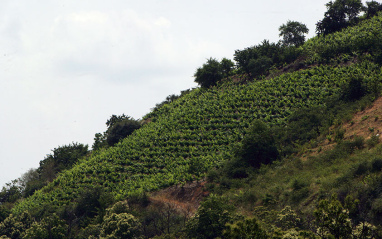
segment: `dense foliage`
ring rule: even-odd
[[[327,10],[323,19],[317,23],[316,33],[325,35],[339,31],[344,28],[356,24],[358,20],[358,16],[360,13],[363,7],[361,0],[335,0],[334,2],[332,1],[326,4]]]
[[[195,79],[195,82],[199,84],[202,87],[208,88],[212,86],[214,86],[224,78],[225,78],[231,75],[231,71],[233,70],[234,64],[230,59],[224,58],[219,62],[219,61],[213,58],[209,58],[205,64],[201,67],[197,69],[194,75]]]

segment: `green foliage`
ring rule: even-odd
[[[365,222],[362,222],[358,225],[354,227],[349,215],[353,211],[354,211],[359,203],[359,200],[353,200],[351,196],[347,196],[343,205],[339,200],[336,199],[336,195],[333,194],[330,199],[325,199],[320,201],[314,213],[317,222],[318,228],[317,232],[321,237],[326,238],[330,237],[339,238],[372,238],[375,230],[375,227],[369,223]]]
[[[4,235],[10,238],[15,239],[23,238],[23,234],[27,228],[29,228],[32,223],[32,219],[30,214],[27,212],[23,212],[22,214],[18,215],[10,214],[5,220],[0,223],[0,236]]]
[[[0,207],[0,224],[3,220],[4,222],[4,219],[8,217],[10,213],[10,210],[5,206],[3,205],[5,204],[1,204]]]
[[[109,239],[130,238],[140,238],[141,231],[140,226],[141,226],[139,220],[132,215],[127,213],[109,213],[105,217],[102,226],[101,232],[100,234],[101,238]]]
[[[361,0],[335,0],[334,2],[330,1],[330,2],[326,4],[327,10],[323,19],[316,24],[316,30],[317,34],[321,34],[325,35],[336,32],[351,25],[353,25],[357,22],[359,13],[360,13],[363,7]]]
[[[202,202],[196,214],[193,218],[188,221],[186,229],[186,233],[188,238],[205,239],[212,239],[217,237],[221,237],[226,224],[231,222],[233,218],[231,214],[233,210],[232,206],[223,198],[215,195],[210,195],[206,200]]]
[[[53,181],[57,174],[62,171],[70,168],[80,159],[84,157],[88,154],[88,145],[77,143],[73,143],[68,145],[60,146],[52,150],[53,153],[46,156],[44,160],[40,161],[40,166],[38,169],[42,181]],[[35,181],[34,179],[30,182]]]
[[[226,78],[231,75],[232,69],[233,71],[234,63],[230,60],[224,57],[220,62],[214,58],[209,58],[206,63],[203,64],[203,66],[197,69],[194,75],[195,79],[195,82],[199,84],[200,86],[205,88],[209,88],[216,85],[216,84],[224,78]]]
[[[281,25],[279,28],[280,34],[278,36],[283,37],[282,42],[283,44],[287,46],[291,46],[292,45],[297,47],[301,45],[305,42],[305,35],[303,34],[307,34],[309,31],[305,24],[296,21],[292,21],[288,20],[286,24]]]
[[[106,122],[106,124],[108,128],[109,129],[115,125],[117,123],[121,122],[125,120],[130,120],[131,118],[131,117],[124,114],[120,115],[117,115],[119,116],[113,114]]]
[[[351,77],[349,81],[342,87],[342,93],[341,98],[346,101],[353,101],[358,100],[365,95],[366,95],[367,91],[366,87],[363,85],[363,81],[362,78],[355,77]]]
[[[306,142],[316,138],[320,135],[322,127],[328,124],[330,117],[328,110],[323,106],[315,106],[307,108],[301,108],[293,112],[287,119],[287,127],[278,131],[285,131],[280,135],[279,133],[280,140],[283,144],[288,145],[294,142]]]
[[[124,119],[124,120],[114,123],[116,124],[111,125],[109,129],[107,131],[107,136],[106,140],[109,146],[113,146],[117,143],[122,139],[132,134],[133,132],[141,127],[141,124],[137,121],[133,119]]]
[[[106,139],[106,135],[105,133],[101,134],[103,133],[96,133],[94,139],[94,144],[93,142],[92,149],[94,150],[98,150],[102,148],[106,148],[108,144],[107,143]]]
[[[275,140],[273,136],[272,132],[265,123],[259,120],[255,120],[252,124],[249,129],[242,141],[241,146],[236,152],[237,163],[246,167],[251,166],[249,167],[259,168],[263,164],[268,164],[277,159],[279,155]]]
[[[120,115],[113,115],[106,121],[107,129],[104,133],[96,133],[95,135],[94,142],[92,146],[93,150],[98,150],[102,148],[106,148],[109,146],[113,146],[117,143],[122,139],[130,135],[137,129],[141,128],[141,123],[133,118],[124,114]]]
[[[295,46],[284,46],[280,43],[271,43],[267,40],[265,40],[260,44],[255,46],[249,47],[243,50],[236,50],[234,56],[238,69],[249,76],[251,78],[258,78],[263,75],[267,74],[271,67],[275,66],[275,67],[292,62],[297,59],[299,55],[299,51],[295,50]]]
[[[203,64],[203,66],[197,69],[194,75],[195,79],[196,84],[197,83],[202,87],[208,88],[215,85],[223,78],[221,68],[219,61],[213,58],[209,58],[206,63]]]
[[[93,218],[98,215],[101,221],[105,211],[108,206],[113,203],[113,199],[110,194],[104,191],[104,189],[100,187],[94,187],[96,188],[91,188],[81,191],[79,196],[75,204],[74,213],[81,223],[87,225],[89,219]]]
[[[382,23],[382,15],[378,15],[368,20],[365,20],[353,27],[349,27],[341,31],[330,34],[323,37],[315,37],[308,40],[302,47],[304,48],[305,54],[308,58],[307,63],[322,62],[327,62],[340,55],[345,54],[355,57],[366,53],[371,55],[370,59],[376,62],[379,62],[379,58],[382,47],[381,48],[380,40],[382,37],[382,32],[380,31]]]
[[[382,11],[382,4],[377,2],[373,0],[371,1],[366,2],[366,7],[365,5],[364,10],[366,14],[366,18],[370,18],[376,15],[377,15],[378,12]]]
[[[336,200],[336,195],[332,195],[331,200],[325,199],[320,201],[319,204],[314,212],[317,222],[318,227],[319,225],[318,234],[324,237],[328,236],[328,233],[332,234],[336,238],[351,238],[352,226],[351,221],[349,217],[349,209],[353,209],[351,208],[356,206],[352,205],[357,202],[351,202],[350,198],[347,200],[352,204],[343,206],[340,201]]]
[[[23,238],[28,239],[33,239],[37,238],[42,239],[48,239],[53,238],[58,239],[63,238],[67,238],[67,226],[64,221],[59,218],[56,214],[53,214],[44,218],[42,221],[38,222],[33,222],[31,226],[26,230],[23,236]]]
[[[265,239],[270,238],[266,233],[264,230],[263,231],[255,218],[251,219],[247,219],[243,221],[236,222],[235,224],[231,225],[230,224],[224,232],[222,238],[233,239],[250,239],[254,238],[259,239]]]
[[[7,203],[5,202],[13,203],[15,202],[22,197],[22,187],[20,187],[19,182],[18,180],[13,180],[12,182],[8,183],[4,186],[0,192],[0,204]]]
[[[367,140],[366,141],[366,145],[367,145],[369,149],[375,147],[380,141],[379,135],[373,135]]]

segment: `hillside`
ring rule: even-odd
[[[342,201],[348,194],[365,202],[365,211],[372,209],[374,202],[360,196],[367,191],[372,199],[380,198],[379,186],[380,172],[377,159],[381,154],[380,146],[362,151],[366,142],[354,146],[356,136],[368,137],[372,133],[380,133],[380,99],[376,101],[374,107],[365,110],[362,116],[357,115],[352,119],[342,119],[341,112],[353,113],[376,99],[380,92],[382,73],[379,58],[382,36],[382,14],[371,19],[363,21],[358,25],[324,37],[316,37],[307,41],[300,49],[303,55],[293,64],[302,64],[298,70],[287,66],[276,69],[267,77],[257,81],[237,82],[233,76],[210,88],[197,88],[170,103],[166,104],[144,117],[145,124],[113,147],[92,152],[90,157],[82,158],[71,168],[64,171],[52,182],[29,197],[19,201],[11,210],[10,218],[28,214],[40,223],[52,215],[57,215],[54,222],[64,224],[67,231],[75,230],[79,239],[82,235],[92,235],[91,231],[106,220],[117,220],[115,214],[122,215],[129,225],[136,225],[139,220],[130,215],[149,221],[143,229],[150,236],[182,231],[187,221],[196,210],[195,204],[190,206],[188,215],[178,218],[176,223],[159,226],[149,223],[157,221],[149,216],[164,213],[157,208],[167,208],[168,218],[178,210],[168,206],[181,203],[179,196],[168,197],[168,193],[160,194],[172,187],[189,188],[187,197],[199,202],[209,192],[203,193],[202,188],[214,194],[200,208],[207,207],[208,203],[219,205],[225,200],[236,206],[236,213],[242,213],[234,221],[257,215],[261,225],[267,232],[278,233],[272,225],[273,216],[278,217],[283,209],[291,205],[306,220],[313,218],[313,208],[320,200],[329,197],[332,192],[337,193]],[[296,142],[288,142],[294,153],[286,153],[272,164],[251,170],[246,178],[230,178],[224,171],[228,161],[238,156],[234,148],[240,147],[254,121],[259,120],[272,129],[292,129],[292,116],[301,109],[315,110],[321,107],[331,113],[326,116],[331,128],[320,129],[319,138]],[[364,98],[342,102],[343,96],[353,80],[360,80],[366,93]],[[357,218],[358,222],[368,221],[380,226],[379,216],[372,215]],[[315,226],[298,224],[294,226],[302,231],[313,230]],[[198,228],[195,219],[191,219],[187,230]],[[192,187],[186,183],[203,181],[203,187]],[[280,227],[280,235],[294,227]],[[332,108],[333,101],[338,103],[338,107],[349,107],[345,109]],[[326,149],[329,141],[337,143]],[[357,185],[357,190],[351,190],[351,184]],[[97,201],[94,205],[88,206],[92,199]],[[373,214],[382,208],[375,206]],[[129,206],[121,206],[128,199]],[[313,233],[307,233],[305,237],[311,237]],[[202,214],[199,209],[195,218]],[[204,182],[207,174],[208,185]],[[225,198],[220,201],[218,194]],[[374,177],[369,179],[368,173]]]
[[[14,208],[14,212],[21,212],[28,208],[53,203],[57,207],[75,198],[79,191],[99,185],[105,187],[112,192],[118,201],[140,190],[150,191],[166,187],[178,183],[196,179],[209,169],[217,165],[222,161],[223,153],[228,150],[230,144],[238,141],[246,129],[254,119],[260,119],[273,124],[281,124],[293,109],[323,104],[325,99],[339,92],[339,86],[345,82],[349,76],[362,72],[363,77],[369,81],[379,79],[380,73],[379,66],[368,61],[343,67],[320,66],[280,76],[268,81],[251,83],[246,85],[225,84],[210,90],[197,89],[184,97],[160,110],[158,116],[151,118],[152,122],[144,126],[115,147],[79,163],[69,171],[63,173],[50,185],[19,204]]]

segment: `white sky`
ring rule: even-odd
[[[309,37],[314,35],[316,22],[323,18],[326,0],[270,0],[266,1],[252,0],[144,0],[140,1],[122,0],[38,0],[2,0],[0,11],[0,186],[19,177],[30,168],[37,168],[40,161],[56,147],[76,142],[92,145],[95,133],[106,131],[105,121],[113,114],[125,114],[139,119],[167,96],[195,86],[193,74],[209,57],[222,58],[233,58],[234,51],[258,44],[263,40],[278,41],[278,27],[290,20],[304,22],[310,30]]]

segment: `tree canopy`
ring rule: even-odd
[[[316,24],[316,33],[319,35],[325,35],[336,32],[342,29],[352,25],[356,24],[358,20],[358,16],[362,10],[363,6],[361,0],[335,0],[334,2],[332,1],[326,4],[327,10],[324,15],[324,18]]]
[[[292,21],[288,20],[289,21],[285,24],[281,25],[279,28],[280,34],[278,36],[283,37],[282,42],[284,45],[288,46],[295,45],[293,46],[298,46],[302,45],[305,41],[305,35],[303,34],[308,34],[309,30],[305,24],[296,21]]]

